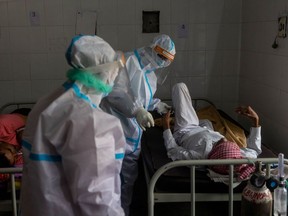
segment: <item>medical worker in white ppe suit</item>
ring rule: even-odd
[[[103,110],[116,116],[120,119],[123,127],[126,139],[125,157],[124,158],[121,173],[121,200],[126,216],[130,215],[128,214],[133,192],[133,186],[138,174],[138,170],[137,162],[140,152],[142,131],[147,127],[154,126],[154,121],[152,115],[148,112],[155,109],[160,113],[166,113],[170,108],[168,105],[153,97],[157,88],[157,83],[163,83],[167,75],[166,70],[161,70],[170,65],[170,64],[174,59],[176,51],[174,43],[168,35],[160,35],[155,37],[151,45],[149,46],[136,49],[132,52],[125,53],[126,61],[126,66],[131,86],[129,91],[125,94],[121,93],[123,83],[127,83],[124,76],[119,75],[115,81],[115,86],[110,94],[102,100],[100,105],[103,109]]]
[[[68,63],[74,67],[67,73],[68,81],[60,88],[39,100],[29,115],[23,138],[24,158],[23,182],[21,194],[21,216],[90,216],[95,215],[104,216],[119,216],[124,215],[120,200],[120,170],[124,154],[125,138],[119,119],[102,111],[99,107],[100,99],[112,89],[111,85],[124,64],[109,44],[97,36],[76,36],[67,51],[66,56]]]

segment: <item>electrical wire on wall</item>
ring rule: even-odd
[[[95,11],[90,11],[86,10],[84,11],[77,11],[76,16],[76,22],[75,31],[75,35],[84,34],[93,35],[97,35],[97,25],[98,13]]]
[[[272,45],[273,50],[274,49],[278,48],[279,44],[278,43],[278,38],[284,38],[288,35],[286,34],[287,20],[287,16],[282,16],[278,18],[278,31],[276,36]]]
[[[275,49],[278,47],[278,36],[277,34],[272,45],[272,48]]]

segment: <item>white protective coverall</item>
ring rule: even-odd
[[[98,106],[103,96],[103,88],[112,83],[119,70],[124,64],[115,60],[116,54],[112,47],[102,39],[96,36],[79,36],[74,38],[66,54],[68,62],[76,68],[76,74],[83,78],[83,73],[88,76],[89,81],[79,78],[74,80],[68,75],[69,80],[60,88],[39,100],[33,108],[28,118],[23,137],[24,163],[21,197],[21,216],[50,216],[54,215],[69,216],[82,216],[101,215],[118,216],[124,215],[120,200],[120,173],[122,162],[124,156],[125,138],[119,119],[102,111]],[[93,87],[89,86],[90,80],[98,85]]]
[[[160,113],[167,112],[170,107],[156,98],[153,98],[157,88],[157,82],[163,82],[165,79],[167,74],[159,69],[169,66],[173,60],[176,52],[174,43],[168,35],[160,35],[155,38],[150,46],[137,49],[132,52],[125,53],[126,61],[126,66],[130,83],[130,93],[129,91],[125,94],[117,89],[122,85],[123,80],[120,74],[115,81],[115,87],[111,93],[101,101],[101,108],[105,111],[112,114],[120,119],[125,135],[126,139],[125,156],[123,162],[121,173],[121,201],[126,215],[129,215],[129,208],[133,193],[133,186],[138,174],[138,166],[137,166],[139,155],[140,154],[142,130],[153,125],[143,123],[143,119],[149,119],[151,114],[147,112],[156,109]]]
[[[212,124],[209,120],[200,122],[196,113],[192,105],[192,103],[188,88],[184,83],[176,83],[172,89],[172,95],[173,107],[175,111],[175,116],[174,131],[173,136],[170,129],[166,129],[163,133],[164,143],[167,151],[168,157],[174,160],[205,159],[207,159],[210,152],[214,144],[225,137],[218,132],[214,131]],[[261,127],[251,127],[249,136],[246,140],[247,144],[247,148],[241,148],[241,154],[243,157],[256,158],[262,152],[261,145]]]

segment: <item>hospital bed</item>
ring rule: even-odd
[[[10,102],[5,104],[0,107],[0,114],[10,113],[15,110],[17,109],[24,108],[32,108],[35,103],[36,102]]]
[[[22,168],[20,167],[10,167],[8,168],[0,168],[0,174],[9,174],[10,176],[10,181],[4,182],[0,182],[0,214],[1,216],[1,212],[12,212],[13,216],[17,216],[17,211],[19,204],[20,189]],[[10,103],[7,103],[0,107],[0,114],[5,114],[10,113],[15,110],[17,109],[24,108],[32,108],[35,103],[36,102],[14,102]]]
[[[142,139],[142,149],[141,151],[146,181],[148,189],[148,216],[154,216],[154,205],[158,203],[181,202],[191,202],[191,215],[195,216],[196,202],[225,201],[229,202],[227,213],[231,216],[233,215],[233,201],[241,201],[241,195],[242,191],[248,182],[243,180],[237,187],[234,186],[235,182],[233,178],[233,173],[234,167],[238,164],[253,164],[257,161],[261,161],[266,171],[266,177],[270,177],[270,164],[278,164],[278,159],[276,154],[264,145],[262,143],[262,152],[257,159],[207,160],[191,160],[173,161],[167,157],[167,153],[164,145],[163,136],[163,128],[155,126],[146,130],[143,134]],[[213,165],[219,164],[229,166],[229,175],[227,175],[227,181],[228,185],[221,182],[215,182],[207,176],[207,169],[198,169],[198,167]],[[206,106],[216,106],[207,99],[194,99],[193,104],[196,110],[198,110]],[[224,117],[238,126],[243,127],[224,112],[218,109],[219,113]],[[151,112],[155,119],[160,117],[156,112]],[[248,133],[242,128],[246,134]]]

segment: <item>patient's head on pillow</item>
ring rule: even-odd
[[[223,140],[222,142],[218,142],[218,143],[214,145],[211,151],[208,155],[208,159],[241,159],[243,158],[239,147],[236,143],[229,141]],[[253,171],[254,173],[255,167],[252,165],[243,164],[241,165],[236,165],[234,170],[235,170],[237,175],[240,180],[243,180],[247,178]],[[228,165],[216,165],[208,167],[212,170],[217,173],[227,175],[225,174],[229,174],[229,169]]]
[[[28,116],[29,112],[30,114],[31,108],[19,108],[11,112],[11,114],[18,113],[16,114],[20,114],[24,116]]]
[[[6,143],[2,143],[4,142],[0,143],[0,167],[10,167],[14,165],[15,163],[15,158],[16,150],[13,145]]]

